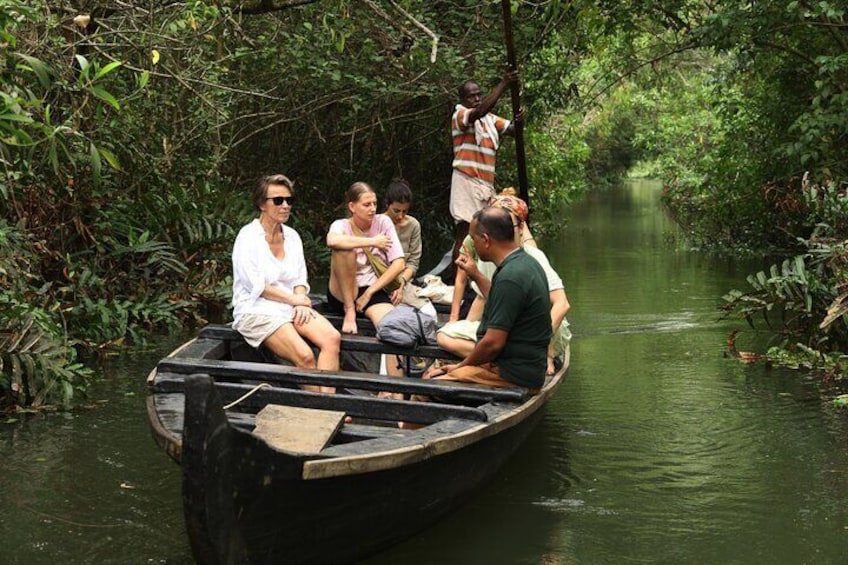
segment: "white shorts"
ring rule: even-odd
[[[477,343],[477,330],[481,322],[477,321],[460,320],[455,322],[448,322],[438,329],[438,333],[442,333],[449,337],[468,340]],[[552,335],[551,342],[553,345],[553,356],[558,357],[562,355],[569,345],[572,336],[567,319],[563,319],[563,321],[557,332]]]
[[[470,223],[475,212],[479,211],[487,205],[491,197],[495,194],[493,186],[477,178],[471,177],[455,169],[452,174],[449,208],[450,213],[456,222],[464,221]]]
[[[477,330],[481,322],[477,321],[460,320],[453,322],[448,322],[438,329],[438,333],[442,333],[449,337],[468,340],[477,343]]]
[[[278,329],[284,325],[293,321],[291,315],[284,315],[278,314],[272,315],[250,314],[243,314],[238,319],[233,321],[232,327],[238,331],[252,347],[257,348],[271,335]]]

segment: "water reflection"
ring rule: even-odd
[[[552,259],[564,275],[574,311],[569,317],[576,335],[570,378],[555,407],[571,424],[572,473],[581,479],[559,508],[562,513],[580,517],[562,523],[576,543],[561,548],[572,562],[683,562],[790,563],[808,561],[842,563],[848,555],[848,523],[838,500],[845,499],[845,483],[834,489],[835,481],[822,482],[822,467],[848,472],[848,455],[843,445],[834,450],[833,440],[846,432],[844,419],[834,421],[833,411],[821,400],[813,380],[805,380],[802,375],[743,366],[723,356],[725,339],[734,323],[717,321],[717,299],[730,288],[742,286],[745,274],[760,266],[710,259],[678,248],[674,225],[657,209],[658,186],[641,183],[593,198],[575,212],[569,230],[575,233]]]
[[[562,241],[548,247],[552,262],[563,276],[573,311],[568,315],[575,333],[573,364],[566,383],[549,405],[546,417],[532,441],[481,496],[444,523],[372,561],[426,563],[848,563],[848,520],[844,503],[848,490],[848,428],[845,415],[834,411],[820,393],[816,379],[799,374],[744,365],[724,356],[726,337],[738,324],[719,320],[720,295],[742,285],[747,274],[761,265],[703,256],[681,247],[675,225],[658,209],[659,186],[655,183],[639,183],[592,196],[570,214],[569,228]],[[502,523],[511,524],[515,531],[503,530]]]
[[[540,424],[536,431],[497,477],[467,504],[435,526],[422,534],[369,560],[368,564],[414,563],[466,564],[471,563],[565,563],[548,550],[562,534],[557,523],[550,516],[556,512],[550,505],[559,505],[560,497],[568,494],[577,479],[571,475],[569,460],[570,452],[568,428],[565,420],[550,413]]]
[[[90,392],[90,406],[73,413],[52,413],[18,416],[17,420],[1,427],[0,488],[0,536],[3,540],[2,563],[25,565],[67,563],[192,563],[182,520],[179,471],[155,446],[146,425],[144,373],[175,343],[167,340],[153,351],[117,357],[108,361],[103,369],[104,380]]]

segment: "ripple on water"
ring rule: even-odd
[[[544,498],[533,502],[534,505],[557,513],[570,514],[568,513],[581,514],[614,515],[615,511],[608,509],[588,506],[585,500],[565,498],[566,499]]]
[[[601,334],[616,334],[620,335],[661,332],[676,332],[698,327],[711,322],[704,322],[702,314],[692,311],[677,311],[679,312],[629,314],[611,313],[598,313],[591,315],[591,322],[585,328],[581,328],[580,337],[586,337]]]
[[[794,374],[743,365],[721,356],[721,331],[706,327],[671,333],[600,335],[575,339],[572,369],[561,392],[550,405],[554,412],[565,414],[570,488],[535,502],[555,514],[573,516],[567,523],[581,536],[603,544],[616,537],[636,541],[643,551],[655,555],[661,546],[665,560],[690,559],[696,546],[709,563],[736,559],[721,548],[727,539],[739,555],[796,555],[805,544],[787,535],[770,548],[761,536],[753,545],[744,545],[753,530],[803,531],[829,516],[842,538],[846,537],[844,510],[821,499],[837,500],[846,487],[828,479],[823,469],[848,469],[845,446],[829,445],[830,410],[814,388]],[[691,549],[678,552],[674,544]]]

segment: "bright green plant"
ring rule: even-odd
[[[807,269],[804,256],[797,256],[793,259],[783,261],[781,265],[772,265],[768,273],[761,271],[746,278],[752,290],[745,292],[734,290],[728,293],[724,298],[727,303],[725,309],[741,316],[753,327],[755,316],[761,315],[764,321],[769,327],[773,327],[778,317],[784,333],[792,333],[793,336],[807,332],[816,321],[813,316],[813,290],[817,286]]]

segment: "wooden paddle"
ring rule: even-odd
[[[514,134],[516,150],[516,158],[518,173],[519,195],[527,204],[529,209],[532,209],[529,198],[529,194],[523,133],[523,122],[514,122]],[[513,37],[511,4],[510,0],[502,0],[505,39],[508,64],[511,69],[518,69],[517,64]],[[511,83],[511,99],[514,116],[520,111],[520,86],[518,81]]]

